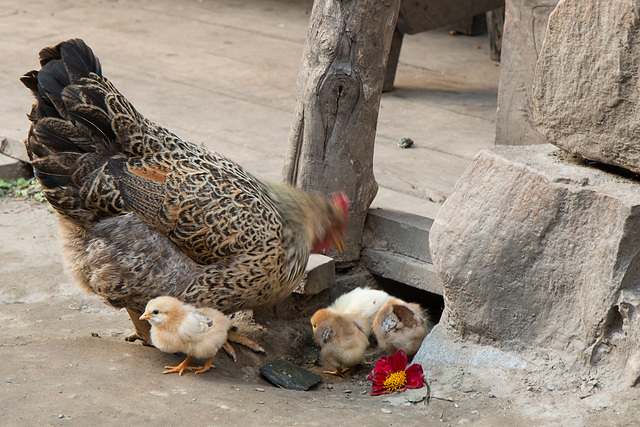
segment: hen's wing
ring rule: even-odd
[[[184,141],[165,129],[145,119],[134,108],[101,73],[100,63],[91,50],[82,40],[74,39],[44,50],[40,54],[42,70],[28,72],[21,80],[32,91],[37,99],[30,116],[32,122],[27,147],[36,175],[42,184],[47,199],[59,213],[82,222],[90,221],[134,211],[141,219],[167,236],[189,256],[201,265],[250,249],[258,250],[279,243],[281,235],[281,219],[263,184],[236,164],[221,156]]]

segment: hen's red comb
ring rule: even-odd
[[[333,200],[337,207],[342,211],[345,216],[345,221],[349,216],[349,211],[350,203],[348,197],[344,191],[340,191],[333,194]]]

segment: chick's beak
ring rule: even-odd
[[[146,320],[150,319],[150,316],[146,313],[144,313],[144,314],[140,316],[139,320]]]

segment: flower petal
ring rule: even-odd
[[[390,356],[382,356],[382,357],[376,361],[375,366],[377,369],[382,369],[389,370],[389,372],[392,368],[392,366],[389,360]]]
[[[381,386],[383,385],[373,385],[372,388],[371,394],[372,396],[376,396],[384,393],[385,391],[385,389]]]
[[[422,367],[420,364],[413,364],[405,371],[407,376],[407,382],[406,387],[413,389],[423,387],[424,383],[424,375]]]
[[[401,349],[399,349],[391,358],[390,362],[392,367],[393,371],[402,371],[406,369],[407,363],[407,357],[405,352]]]

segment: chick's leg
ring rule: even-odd
[[[186,367],[193,357],[194,356],[188,356],[180,365],[176,366],[166,366],[164,367],[168,369],[162,373],[165,374],[178,372],[180,376],[181,376],[185,369],[189,369]]]
[[[212,364],[213,357],[211,357],[206,360],[204,366],[196,367],[187,367],[187,369],[195,371],[195,374],[207,372],[211,367],[215,368],[215,365]]]

